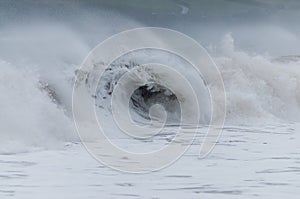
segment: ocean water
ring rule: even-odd
[[[214,150],[207,158],[198,160],[199,142],[197,138],[187,153],[173,165],[161,171],[141,175],[118,172],[102,165],[90,156],[80,144],[66,145],[62,150],[54,150],[40,151],[10,155],[1,155],[1,170],[0,175],[1,179],[0,198],[51,198],[55,197],[63,198],[167,198],[171,196],[175,198],[187,197],[192,198],[219,198],[280,198],[285,197],[296,198],[299,193],[299,158],[299,125],[293,124],[280,124],[276,125],[265,125],[260,127],[244,126],[227,126]],[[129,144],[133,143],[129,140],[123,140]]]
[[[170,1],[157,8],[157,2],[146,6],[134,6],[129,1],[123,4],[114,1],[108,2],[67,3],[63,1],[17,3],[13,1],[3,1],[0,10],[0,108],[0,198],[184,198],[242,198],[298,198],[300,185],[300,49],[299,26],[296,22],[300,5],[295,1],[266,3],[262,1],[253,1],[249,4],[239,3],[232,1],[221,1],[214,6],[208,2],[202,2],[211,12],[204,12],[195,1]],[[215,62],[224,82],[226,97],[226,118],[222,133],[212,152],[205,159],[199,159],[198,154],[210,115],[210,108],[215,107],[217,114],[222,99],[216,98],[210,101],[206,88],[218,91],[222,89],[212,82],[196,81],[193,69],[185,62],[164,52],[140,51],[115,61],[100,80],[95,94],[91,93],[91,97],[95,98],[96,113],[110,133],[108,137],[112,142],[121,146],[126,150],[145,151],[158,148],[169,143],[173,137],[181,114],[177,98],[168,90],[155,84],[165,80],[159,77],[153,79],[154,83],[138,90],[134,93],[128,106],[134,121],[142,125],[148,125],[152,105],[158,102],[164,106],[168,114],[167,124],[162,132],[147,140],[137,140],[123,135],[116,127],[111,115],[111,94],[120,77],[136,65],[155,60],[172,65],[184,76],[189,79],[201,98],[203,116],[200,123],[205,126],[193,129],[198,132],[192,145],[182,157],[167,168],[146,174],[130,174],[113,170],[94,159],[83,146],[76,131],[72,111],[72,92],[75,81],[81,72],[79,67],[92,48],[105,39],[112,35],[128,29],[147,26],[158,26],[175,29],[189,35],[203,45]],[[252,12],[255,7],[260,10],[257,16]],[[93,77],[93,71],[88,71],[89,77]],[[174,81],[174,87],[180,88],[178,83]],[[225,5],[224,13],[218,11]],[[124,104],[120,101],[118,105],[122,108]],[[240,8],[240,13],[232,8]],[[145,75],[145,71],[139,74]]]

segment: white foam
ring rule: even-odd
[[[12,65],[4,61],[0,61],[0,66],[1,70],[0,77],[0,102],[1,106],[0,119],[0,152],[5,153],[10,153],[26,151],[30,148],[36,148],[36,147],[51,148],[56,147],[64,143],[60,141],[71,141],[75,139],[75,134],[73,134],[73,127],[71,120],[65,115],[63,110],[56,105],[48,95],[47,92],[41,89],[37,74],[31,71],[23,69],[19,69]]]
[[[223,56],[215,58],[223,77],[226,88],[226,92],[228,97],[227,112],[227,119],[234,123],[238,123],[249,122],[249,120],[265,122],[270,119],[290,121],[300,121],[300,61],[282,62],[274,60],[270,57],[259,55],[250,55],[240,50],[236,50],[234,47],[234,39],[229,35],[225,35],[222,47],[223,51]]]
[[[46,31],[42,31],[38,28],[21,27],[24,31],[12,34],[2,32],[1,49],[1,59],[7,60],[0,62],[1,71],[0,78],[0,102],[1,106],[0,119],[0,153],[26,151],[36,147],[43,147],[50,148],[58,146],[67,141],[76,140],[76,134],[73,128],[72,118],[70,118],[71,94],[75,70],[90,48],[79,36],[66,28],[60,26],[50,25]],[[252,124],[283,121],[300,121],[300,62],[294,59],[282,62],[271,57],[260,55],[251,55],[235,48],[234,40],[230,34],[224,37],[221,45],[215,48],[221,49],[222,53],[214,58],[219,68],[224,80],[227,96],[227,122],[234,124]],[[178,68],[182,67],[180,72],[184,73],[190,80],[195,81],[193,77],[194,72],[178,63]],[[49,91],[54,93],[56,98],[60,103],[54,102],[49,95]],[[213,99],[213,106],[218,110],[219,99]],[[144,57],[134,58],[139,62],[148,56],[146,53]],[[220,89],[211,84],[207,84],[210,89]],[[22,46],[32,47],[17,51]],[[51,90],[41,89],[46,85]],[[165,62],[170,64],[170,59],[166,58]],[[72,48],[72,53],[67,49]],[[193,82],[194,86],[198,82]]]

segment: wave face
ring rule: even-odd
[[[86,76],[87,87],[93,75],[91,71],[81,71],[77,68],[90,50],[100,41],[113,34],[129,28],[140,27],[144,25],[131,19],[112,12],[105,12],[100,10],[101,14],[96,15],[90,14],[86,11],[76,10],[79,14],[75,22],[71,20],[58,23],[48,19],[21,26],[14,20],[1,27],[0,36],[0,94],[1,111],[0,116],[0,153],[11,153],[31,150],[37,147],[52,148],[61,146],[66,142],[78,141],[73,125],[71,104],[72,90],[75,77]],[[227,100],[226,108],[227,112],[226,124],[250,124],[280,122],[300,122],[300,59],[296,56],[275,56],[258,53],[250,53],[236,47],[233,38],[234,33],[223,35],[222,41],[205,46],[211,54],[219,69],[223,78],[226,90]],[[172,65],[191,81],[194,88],[198,87],[197,96],[202,99],[200,106],[202,107],[201,122],[205,124],[209,123],[211,108],[220,109],[218,98],[210,100],[207,89],[220,90],[212,83],[203,82],[201,78],[195,76],[195,71],[186,63],[176,58],[160,52],[143,52],[138,52],[127,57],[117,60],[106,69],[104,76],[100,80],[96,94],[91,93],[91,97],[96,98],[96,106],[102,117],[111,114],[110,101],[114,86],[123,75],[136,66],[153,61]],[[135,91],[131,97],[129,107],[134,121],[143,124],[148,123],[150,119],[149,113],[152,105],[158,103],[164,107],[168,114],[167,124],[177,124],[180,120],[180,108],[178,99],[174,93],[160,84],[163,79],[158,78],[150,84],[146,84]],[[203,35],[200,29],[188,27],[185,31],[190,31],[192,35]],[[287,35],[293,42],[299,39],[292,34]],[[285,35],[284,31],[279,32],[280,36]],[[206,37],[197,40],[207,40]],[[100,65],[96,67],[103,67],[106,65]],[[109,24],[107,19],[111,19]],[[83,21],[81,25],[77,23]],[[124,106],[121,102],[119,106]],[[109,120],[107,125],[111,125]],[[84,31],[79,27],[83,27]]]
[[[177,71],[189,80],[191,87],[196,88],[195,91],[201,112],[200,117],[200,121],[204,124],[209,123],[211,107],[209,93],[202,78],[193,67],[193,66],[183,59],[166,51],[146,49],[130,53],[117,59],[107,68],[100,79],[96,93],[96,106],[105,111],[111,112],[112,94],[116,85],[123,76],[136,68],[134,75],[135,80],[133,84],[142,85],[135,90],[131,96],[129,101],[129,105],[124,102],[115,102],[119,109],[126,109],[125,107],[129,106],[131,115],[133,120],[142,123],[149,123],[151,119],[149,114],[152,106],[158,104],[165,108],[166,116],[166,124],[171,125],[177,125],[181,123],[181,104],[189,101],[193,97],[188,95],[183,95],[184,91],[182,90],[171,90],[165,87],[166,82],[171,81],[174,87],[172,88],[181,88],[180,83],[173,80],[168,79],[168,75],[160,74],[141,66],[150,63],[159,63],[172,68]],[[94,70],[97,71],[97,68],[104,68],[108,66],[102,63],[100,64],[95,64]],[[93,70],[86,81],[86,82],[93,83],[98,83],[93,81]],[[124,96],[131,90],[122,90]],[[99,115],[104,114],[100,109]],[[177,96],[183,96],[179,99]],[[189,71],[185,70],[189,67]]]

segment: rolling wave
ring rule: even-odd
[[[78,67],[91,48],[90,42],[83,38],[90,36],[82,33],[75,34],[72,28],[48,22],[44,26],[40,23],[36,25],[32,24],[27,26],[10,27],[0,32],[0,65],[1,69],[0,78],[0,101],[1,107],[0,118],[0,153],[8,153],[25,151],[40,147],[47,148],[61,146],[66,142],[78,141],[72,121],[71,94],[75,78],[80,79],[88,86],[93,79],[93,71],[79,71]],[[213,47],[222,53],[216,54],[212,53],[223,78],[226,90],[227,100],[226,108],[227,112],[226,124],[241,124],[283,122],[300,122],[300,61],[299,56],[274,57],[260,54],[251,54],[236,48],[232,35],[227,33],[219,45]],[[122,76],[134,68],[148,62],[157,62],[173,66],[184,76],[190,80],[193,87],[197,89],[197,95],[200,100],[201,114],[201,123],[209,124],[211,115],[211,108],[220,109],[219,104],[220,98],[210,99],[208,89],[220,90],[211,82],[204,82],[186,62],[164,52],[152,52],[140,51],[115,61],[106,70],[99,82],[96,93],[90,93],[91,98],[96,98],[95,104],[100,114],[107,115],[111,114],[111,106],[110,102],[114,87]],[[174,93],[160,84],[165,80],[160,77],[151,78],[152,83],[139,87],[132,95],[129,104],[131,115],[134,121],[146,125],[150,120],[150,108],[155,104],[159,104],[164,107],[168,115],[166,123],[172,125],[180,122],[180,101]],[[91,28],[100,23],[100,32],[105,32],[101,39],[123,30],[109,26],[104,19],[99,22],[91,21]],[[117,16],[113,19],[120,24],[126,24],[126,27],[137,27],[142,26],[133,20]],[[145,70],[140,73],[141,78],[152,75]],[[105,63],[99,64],[94,67],[106,67]],[[119,106],[127,106],[120,102]],[[187,100],[190,96],[184,96]]]

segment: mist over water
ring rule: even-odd
[[[241,11],[232,10],[219,14],[219,9],[210,11],[199,17],[193,9],[192,4],[184,4],[171,1],[169,7],[176,7],[173,12],[168,9],[164,12],[154,7],[146,11],[141,8],[128,5],[123,8],[117,8],[111,7],[104,3],[97,3],[93,6],[84,6],[74,3],[63,3],[59,1],[38,3],[32,0],[25,4],[14,1],[5,1],[0,3],[0,66],[1,70],[0,79],[0,102],[1,106],[0,119],[0,153],[27,151],[29,147],[55,148],[65,142],[78,141],[73,125],[71,108],[72,90],[76,70],[93,47],[111,35],[128,29],[147,26],[158,26],[175,29],[189,35],[203,45],[214,59],[223,77],[227,95],[227,124],[247,124],[288,122],[300,122],[300,58],[296,56],[300,54],[300,26],[296,23],[299,13],[294,10],[300,7],[299,3],[293,2],[293,6],[279,4],[274,8],[264,2],[266,13],[260,10],[258,15],[254,14],[255,4],[228,2],[237,6]],[[218,108],[218,99],[213,99],[212,106]],[[211,89],[221,89],[213,85],[206,85]],[[180,8],[181,4],[189,8],[188,11]],[[141,9],[145,14],[141,18]],[[253,3],[258,1],[248,1]]]

